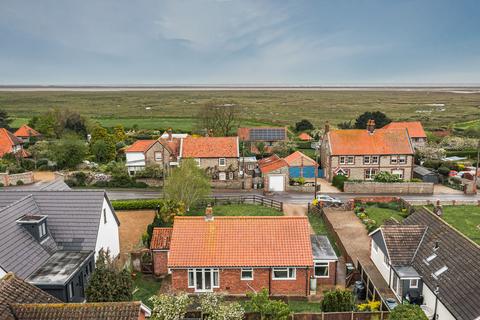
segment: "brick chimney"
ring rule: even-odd
[[[211,205],[209,204],[208,204],[205,211],[205,221],[212,221],[214,220],[213,213],[213,209]]]
[[[168,140],[169,142],[173,141],[172,128],[170,128],[167,130],[168,136]]]
[[[373,119],[369,119],[371,120],[368,120],[367,125],[367,131],[371,134],[373,134],[375,130],[375,121]]]
[[[328,133],[330,130],[330,125],[328,119],[325,123],[324,131],[326,132],[324,132],[325,134]]]

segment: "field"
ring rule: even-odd
[[[480,245],[480,207],[471,205],[461,205],[457,206],[443,206],[444,213],[442,217],[445,221],[454,227],[475,242]]]
[[[304,118],[308,119],[318,126],[322,126],[327,119],[333,124],[354,119],[362,112],[380,110],[386,113],[395,120],[421,120],[429,127],[446,126],[480,118],[480,93],[463,94],[445,91],[379,91],[356,90],[336,91],[254,90],[246,91],[111,91],[84,92],[74,91],[0,91],[0,109],[4,109],[15,118],[14,127],[24,122],[33,115],[41,113],[51,108],[70,108],[95,119],[107,126],[113,126],[120,123],[128,128],[136,124],[141,128],[164,129],[170,126],[179,131],[191,131],[196,125],[196,114],[202,105],[210,100],[234,101],[241,106],[240,116],[242,125],[265,125],[269,124],[290,125]]]

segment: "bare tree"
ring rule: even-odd
[[[228,102],[228,103],[216,101],[211,101],[213,102],[206,103],[201,109],[198,114],[199,124],[202,129],[206,129],[207,133],[212,132],[216,136],[227,136],[232,133],[232,131],[238,124],[238,119],[239,111],[240,107],[236,104],[232,102]]]

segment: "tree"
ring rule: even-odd
[[[3,110],[0,110],[0,128],[4,128],[8,129],[10,128],[9,125],[12,121],[12,119],[10,119],[7,112]]]
[[[379,182],[392,183],[397,182],[401,182],[402,180],[399,176],[391,173],[387,171],[381,171],[374,176],[374,181]]]
[[[52,144],[50,152],[50,158],[54,160],[59,168],[74,168],[84,160],[86,156],[87,152],[87,147],[84,141],[80,139],[75,135],[71,134],[66,136]]]
[[[175,216],[184,215],[185,213],[185,206],[183,203],[172,200],[164,200],[159,206],[157,211],[151,224],[148,225],[146,232],[142,235],[142,240],[145,247],[150,247],[150,243],[153,233],[153,229],[156,227],[171,227]]]
[[[85,292],[88,302],[110,302],[131,301],[133,298],[133,282],[130,275],[126,269],[118,269],[115,265],[108,250],[101,249],[97,259],[94,272],[92,274]]]
[[[209,195],[211,190],[210,183],[208,178],[203,170],[198,167],[193,159],[184,159],[181,163],[180,167],[173,169],[172,172],[165,181],[164,192],[167,198],[175,201],[184,203],[188,211],[191,206],[201,199]]]
[[[228,136],[232,131],[238,124],[238,119],[239,107],[237,104],[230,102],[226,103],[224,102],[214,101],[206,104],[201,108],[198,114],[199,124],[200,128],[205,129],[209,132],[212,130],[215,136]]]
[[[91,144],[91,151],[93,155],[94,155],[97,162],[103,163],[107,163],[115,159],[116,153],[116,149],[115,145],[112,140],[107,141],[103,140],[96,140],[95,142]]]
[[[91,136],[91,141],[90,141],[92,144],[97,141],[100,140],[104,140],[104,141],[108,140],[112,138],[109,134],[106,128],[103,127],[97,124],[98,125],[94,125],[90,132]]]
[[[348,290],[332,290],[324,292],[324,297],[321,303],[321,307],[323,312],[335,312],[352,311],[355,305],[354,300],[353,293]]]
[[[119,124],[120,125],[116,125],[114,128],[113,127],[115,140],[118,144],[118,142],[122,142],[126,140],[127,136],[125,132],[124,127],[123,125]]]
[[[439,160],[443,159],[446,155],[446,153],[445,149],[430,145],[425,145],[427,146],[422,146],[417,148],[416,152],[416,156],[422,160],[424,161],[435,160]]]
[[[224,302],[224,296],[219,294],[213,293],[207,293],[202,295],[201,295],[199,301],[200,305],[199,309],[205,317],[202,319],[213,320],[242,320],[244,316],[244,311],[241,305],[237,302]]]
[[[274,153],[275,153],[282,158],[287,156],[294,152],[297,148],[297,144],[294,141],[288,140],[284,141],[278,141],[273,144],[272,149]]]
[[[310,130],[313,130],[314,128],[313,124],[308,120],[304,119],[295,124],[295,130],[298,132]]]
[[[416,305],[406,304],[401,304],[397,306],[391,311],[389,318],[391,320],[427,320],[428,318],[420,307]]]
[[[373,112],[367,111],[359,116],[355,121],[355,128],[360,129],[366,129],[368,120],[373,119],[375,122],[376,128],[381,128],[390,123],[392,120],[386,116],[383,112],[377,111]]]
[[[73,111],[68,109],[62,110],[55,108],[44,113],[39,116],[35,116],[29,121],[29,125],[47,137],[53,137],[58,138],[67,133],[74,133],[83,137],[85,137],[87,130],[87,120],[76,111]]]
[[[265,320],[269,319],[276,320],[287,320],[289,317],[291,312],[288,306],[285,302],[278,300],[270,300],[269,295],[267,289],[263,288],[260,292],[248,292],[246,296],[250,299],[244,303],[247,311],[254,312],[259,312],[261,320]]]
[[[150,299],[153,305],[152,314],[150,318],[152,320],[176,320],[183,319],[187,312],[187,308],[192,304],[193,300],[185,293],[181,293],[174,295],[162,294],[158,296],[152,296]]]
[[[340,129],[353,129],[354,127],[354,125],[353,125],[351,120],[347,121],[345,121],[337,124],[337,127]]]
[[[261,158],[263,158],[266,152],[266,146],[264,142],[257,142],[255,145],[256,148]]]
[[[78,112],[67,109],[60,114],[59,120],[64,131],[70,131],[75,133],[83,137],[85,137],[87,133],[86,119],[82,116]]]

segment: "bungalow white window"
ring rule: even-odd
[[[219,166],[226,166],[226,159],[224,158],[219,158]]]
[[[226,173],[224,172],[219,172],[219,180],[223,181],[226,180]]]
[[[372,156],[371,159],[371,164],[378,164],[379,162],[379,156]]]
[[[242,268],[241,271],[241,280],[253,280],[253,268]]]
[[[398,160],[399,164],[406,164],[406,156],[404,155],[402,155],[398,157]]]
[[[364,156],[363,159],[363,163],[366,164],[370,164],[370,160],[371,160],[370,156]]]
[[[208,292],[213,291],[213,288],[219,288],[219,269],[188,269],[188,288],[194,288],[196,292]]]
[[[38,229],[39,227],[39,239],[41,239],[45,237],[46,235],[46,224],[47,223],[43,222],[39,225]]]
[[[71,281],[68,285],[68,297],[71,298],[72,298],[74,294],[73,281],[72,279],[72,283]]]
[[[375,175],[378,173],[378,169],[369,168],[371,169],[366,169],[365,172],[365,180],[373,180]]]
[[[372,241],[373,245],[373,250],[374,248],[375,252],[378,252],[379,247],[378,246],[376,243],[377,242]]]
[[[391,156],[391,164],[397,164],[398,162],[398,158],[395,156]]]
[[[154,154],[154,158],[156,162],[161,162],[163,158],[163,156],[162,152],[155,152]]]
[[[401,179],[405,178],[404,177],[404,170],[392,170],[392,174],[397,176]]]
[[[296,269],[294,268],[273,268],[272,279],[277,280],[294,280],[296,277]]]
[[[339,159],[339,163],[342,164],[346,164],[346,157],[344,156],[340,156]]]
[[[347,159],[347,163],[349,164],[353,164],[355,163],[355,159],[354,156],[348,156]]]
[[[200,158],[196,158],[194,159],[198,167],[199,166],[201,165],[201,159]]]
[[[232,180],[234,179],[234,173],[233,172],[229,172],[229,179]]]
[[[103,212],[104,224],[108,223],[107,222],[107,219],[106,210],[104,207]]]
[[[316,278],[322,278],[329,277],[329,263],[327,262],[315,262],[314,269],[314,273]]]
[[[412,288],[418,288],[418,279],[410,279],[409,287]]]

